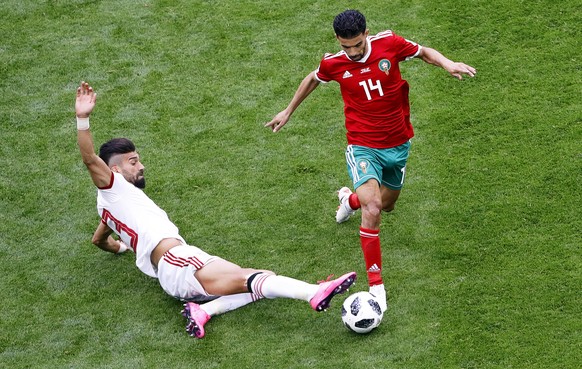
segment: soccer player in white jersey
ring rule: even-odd
[[[130,250],[136,253],[136,265],[144,274],[158,279],[161,286],[169,295],[186,302],[182,313],[187,319],[186,331],[191,335],[201,339],[205,334],[204,326],[212,316],[232,310],[262,298],[291,298],[307,301],[315,311],[322,311],[328,307],[333,296],[346,290],[355,281],[356,273],[350,272],[336,279],[316,284],[310,284],[299,280],[277,275],[270,271],[244,268],[188,244],[180,235],[177,227],[171,222],[166,213],[151,200],[143,191],[145,187],[144,167],[133,143],[125,138],[112,139],[101,146],[99,156],[95,152],[89,126],[89,117],[95,106],[96,94],[87,83],[81,82],[76,94],[77,138],[82,158],[98,191],[97,198],[97,207],[101,220],[92,238],[94,244],[105,251],[119,253]],[[200,305],[192,301],[210,301]],[[114,232],[118,237],[111,237]]]
[[[382,277],[382,261],[379,234],[382,210],[388,212],[393,210],[404,182],[405,172],[413,130],[410,120],[410,111],[408,97],[408,83],[402,79],[399,67],[400,62],[416,58],[445,69],[452,76],[462,80],[462,75],[475,76],[476,69],[461,62],[453,62],[434,49],[424,47],[403,38],[388,30],[374,35],[369,34],[364,16],[358,10],[346,10],[335,17],[333,25],[336,36],[342,50],[335,54],[326,54],[315,71],[310,73],[303,79],[288,106],[265,125],[276,132],[284,126],[304,99],[322,83],[335,81],[339,83],[344,104],[345,124],[347,135],[346,163],[355,193],[345,186],[338,191],[340,205],[336,213],[336,222],[346,222],[357,209],[362,208],[362,216],[359,234],[371,293],[378,297],[383,310],[387,309],[386,294]]]

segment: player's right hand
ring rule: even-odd
[[[288,121],[290,117],[288,113],[284,110],[284,111],[279,112],[271,121],[265,124],[265,127],[270,127],[274,133],[279,131]]]
[[[95,105],[96,97],[97,94],[94,92],[92,87],[86,82],[82,81],[80,85],[77,89],[76,96],[75,111],[76,109],[76,116],[80,118],[85,118],[89,117]]]

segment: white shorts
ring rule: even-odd
[[[197,247],[186,245],[182,245],[171,248],[163,255],[158,264],[158,269],[157,276],[161,286],[167,294],[181,300],[190,300],[203,301],[208,300],[210,295],[206,292],[195,277],[195,273],[204,266],[220,258],[210,255]]]

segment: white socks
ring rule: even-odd
[[[251,281],[250,286],[252,292],[259,296],[271,299],[276,298],[287,298],[303,300],[309,302],[318,290],[319,286],[311,284],[291,278],[282,276],[261,273],[256,275]]]
[[[208,315],[213,316],[225,313],[246,305],[250,303],[258,301],[261,297],[255,294],[249,293],[242,293],[238,294],[218,297],[218,298],[207,303],[202,304],[200,306]]]
[[[288,298],[302,300],[309,302],[318,291],[319,286],[291,278],[282,276],[262,273],[257,273],[251,281],[250,285],[251,293],[243,293],[218,297],[218,298],[207,303],[199,305],[208,315],[213,316],[225,313],[259,300],[263,298]]]

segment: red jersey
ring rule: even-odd
[[[347,131],[348,144],[364,146],[374,148],[388,148],[400,145],[408,141],[414,134],[410,119],[410,112],[408,96],[408,83],[402,79],[399,67],[399,62],[415,57],[420,51],[420,46],[397,35],[388,30],[367,38],[367,48],[366,53],[360,61],[351,61],[344,51],[335,54],[326,54],[320,63],[315,75],[318,80],[325,83],[333,80],[339,82],[344,104],[345,124]]]

